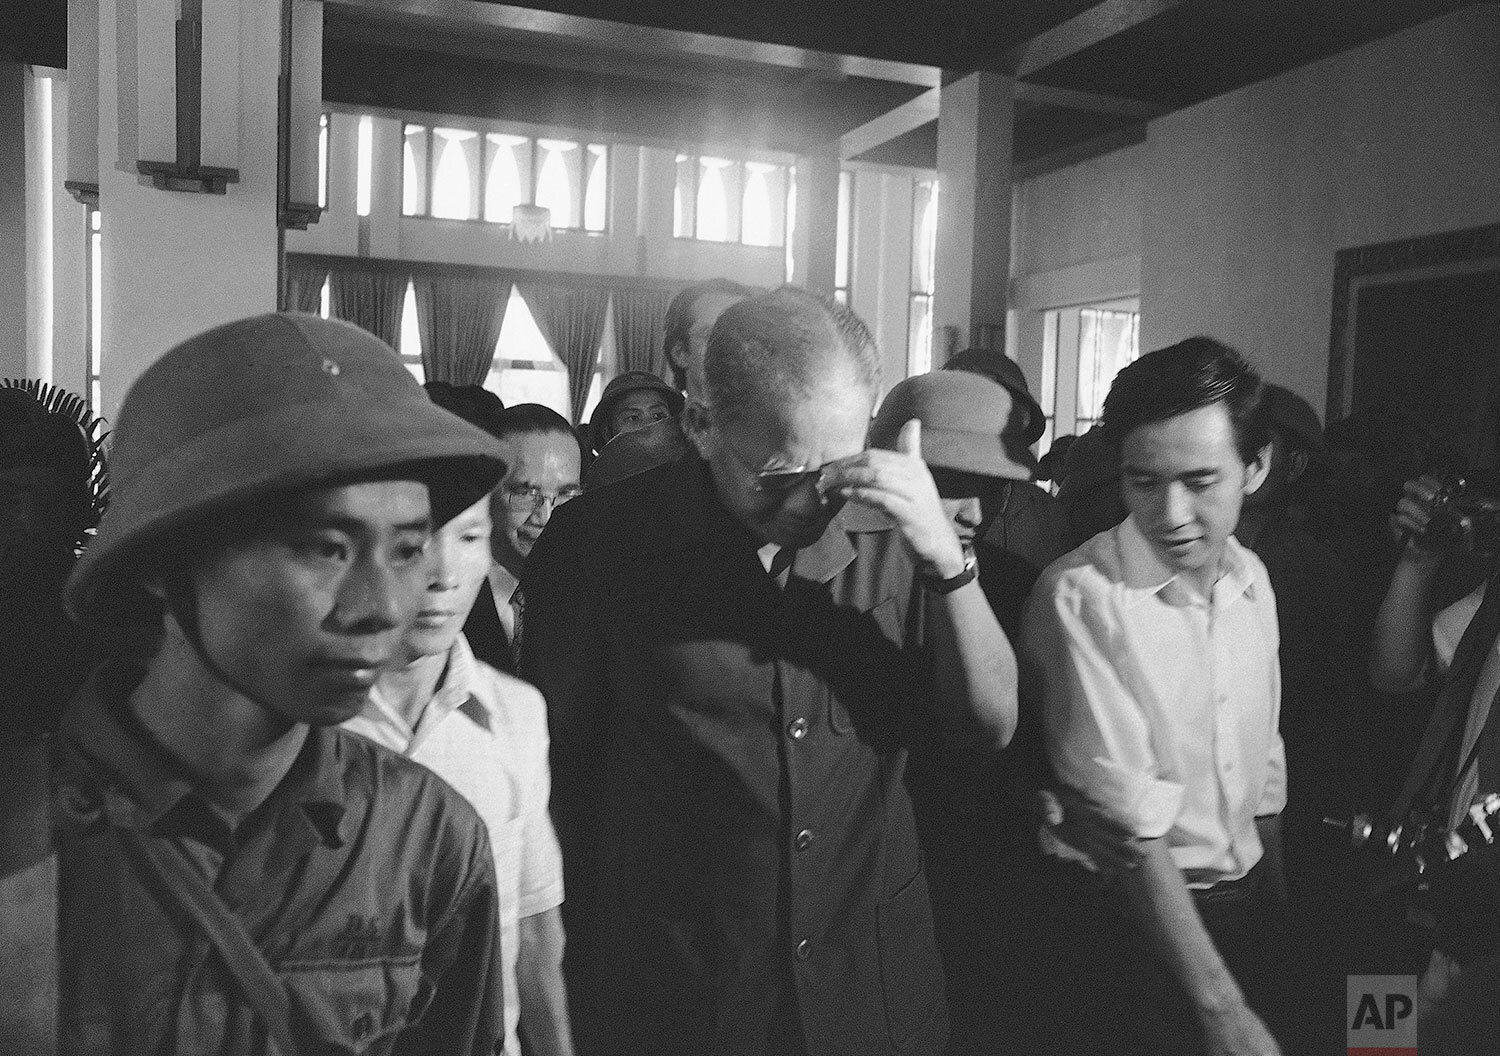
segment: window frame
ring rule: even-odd
[[[679,225],[674,217],[673,240],[759,249],[791,251],[794,225],[796,167],[792,160],[775,155],[679,147],[675,154],[674,194],[680,196],[683,223]],[[773,225],[775,241],[765,244],[751,243],[744,241],[744,198],[749,172],[748,165],[767,165],[779,174],[782,182],[781,224]],[[733,174],[726,182],[729,228],[725,239],[704,238],[701,234],[701,220],[697,206],[701,185],[702,161],[705,157],[725,160],[725,170]],[[690,173],[690,191],[683,185],[682,170],[685,163]],[[678,226],[691,227],[691,233],[679,233]]]

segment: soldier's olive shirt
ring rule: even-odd
[[[146,875],[119,838],[128,829],[195,864],[241,923],[287,989],[292,1005],[292,1033],[304,1053],[491,1054],[502,1033],[503,1008],[494,865],[483,823],[465,800],[424,767],[338,729],[312,729],[291,769],[261,806],[232,831],[195,791],[190,780],[134,718],[127,701],[142,672],[125,664],[96,671],[63,718],[54,777],[54,811],[60,875],[61,1051],[67,1055],[262,1054],[270,1049],[265,1027],[202,932],[154,875]]]

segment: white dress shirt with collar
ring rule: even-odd
[[[537,688],[477,661],[462,634],[449,651],[447,666],[435,694],[413,728],[379,692],[379,685],[359,714],[342,726],[421,763],[446,780],[472,804],[486,823],[496,864],[500,910],[506,1028],[506,1052],[518,1052],[519,993],[516,976],[520,919],[560,906],[564,895],[561,852],[548,812],[550,795],[549,742],[545,702]]]
[[[1050,757],[1060,779],[1100,804],[1140,838],[1165,837],[1174,861],[1192,888],[1243,877],[1259,860],[1263,850],[1253,819],[1281,812],[1286,802],[1285,750],[1278,729],[1280,696],[1279,637],[1274,597],[1263,563],[1230,537],[1220,575],[1207,600],[1161,562],[1130,518],[1121,525],[1098,535],[1045,570],[1032,595],[1023,624],[1023,652],[1041,678],[1045,736]]]

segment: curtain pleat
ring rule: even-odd
[[[417,276],[415,285],[424,374],[427,381],[441,381],[456,385],[483,385],[492,366],[512,284],[509,280],[465,275]]]
[[[673,295],[669,290],[615,289],[613,294],[616,358],[620,373],[632,371],[649,371],[663,378],[668,377],[663,348],[665,316]]]
[[[300,312],[317,313],[321,307],[321,293],[323,285],[328,276],[327,265],[319,265],[289,257],[286,262],[286,295],[283,310]]]
[[[569,391],[572,421],[578,424],[581,420],[596,367],[609,301],[608,291],[601,287],[579,286],[545,286],[519,285],[519,290],[540,329],[555,353],[561,358],[569,373]]]
[[[330,285],[330,313],[332,317],[351,322],[372,333],[394,348],[399,341],[402,311],[409,276],[403,273],[369,270],[364,268],[339,266],[332,269]]]

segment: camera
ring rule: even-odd
[[[1464,478],[1450,475],[1446,477],[1432,501],[1428,525],[1415,541],[1425,549],[1460,550],[1486,556],[1500,555],[1500,498],[1480,493],[1471,487]]]

